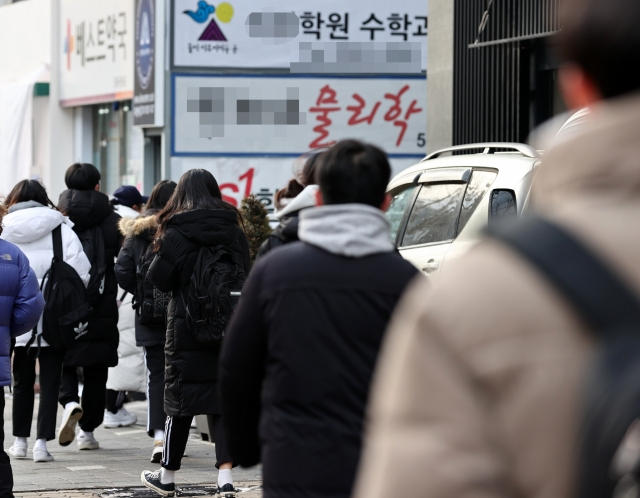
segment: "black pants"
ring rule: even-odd
[[[147,426],[147,430],[150,437],[154,437],[154,431],[164,429],[166,420],[166,415],[164,411],[164,380],[165,364],[164,345],[144,347],[144,357],[148,373],[147,384],[148,411]]]
[[[168,470],[176,471],[180,469],[181,460],[184,454],[193,417],[174,417],[168,416],[166,420],[164,446],[162,460],[162,466]],[[232,461],[227,445],[221,417],[218,415],[214,415],[213,427],[216,458],[216,469],[222,464]]]
[[[107,410],[114,414],[115,414],[123,407],[126,396],[126,391],[118,391],[107,389],[106,392],[106,402],[105,406]]]
[[[92,432],[103,422],[106,399],[106,385],[108,374],[108,367],[83,367],[84,384],[81,404],[83,409],[83,415],[79,423],[81,429],[86,432]],[[70,402],[80,402],[78,391],[78,379],[76,367],[70,367],[64,366],[63,370],[60,391],[60,403],[63,407]]]
[[[4,416],[3,418],[5,404],[4,391],[4,387],[0,385],[0,434],[1,438],[0,443],[1,443],[0,450],[0,498],[15,498],[12,492],[13,486],[13,475],[9,457],[4,450]]]
[[[37,439],[54,440],[56,431],[56,421],[58,397],[64,357],[64,352],[54,350],[49,347],[41,347],[38,360],[40,368],[39,380],[40,384],[40,397],[37,424]],[[30,438],[34,406],[34,386],[36,378],[36,362],[28,353],[26,347],[15,347],[14,352],[13,367],[14,385],[13,408],[13,436]]]

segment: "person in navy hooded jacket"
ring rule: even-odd
[[[35,327],[44,308],[44,301],[38,286],[38,281],[34,272],[30,267],[28,259],[17,246],[0,238],[0,386],[4,392],[4,386],[11,385],[11,345],[14,338],[30,331]],[[9,458],[4,449],[3,415],[5,402],[3,393],[0,400],[0,498],[13,498],[13,477]],[[5,213],[5,208],[0,204],[0,237],[2,233],[2,218]]]

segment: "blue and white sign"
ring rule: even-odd
[[[156,0],[136,0],[135,37],[135,75],[133,107],[134,124],[140,126],[158,126],[156,103],[162,103],[162,95],[157,99],[156,70],[158,55],[156,49],[156,29],[157,23]]]

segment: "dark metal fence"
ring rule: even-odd
[[[542,113],[534,111],[536,95],[531,92],[535,86],[536,72],[540,66],[539,59],[544,56],[544,41],[559,28],[557,9],[561,0],[455,0],[454,43],[454,85],[453,144],[462,144],[487,141],[523,141]]]

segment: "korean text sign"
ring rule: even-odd
[[[173,155],[243,155],[290,156],[303,153],[311,149],[328,146],[338,140],[348,138],[361,139],[382,147],[389,155],[397,157],[423,157],[425,149],[426,115],[424,103],[426,99],[426,77],[395,77],[357,78],[325,77],[317,78],[265,75],[245,77],[174,75],[173,86]]]
[[[288,68],[302,42],[420,42],[422,55],[422,70],[426,69],[426,52],[428,23],[427,12],[427,0],[370,0],[366,2],[346,2],[339,0],[324,0],[320,2],[303,2],[297,0],[173,0],[173,65],[179,67],[219,67]]]
[[[61,80],[60,99],[63,106],[81,105],[133,97],[134,79],[134,23],[135,19],[134,2],[130,0],[60,0],[60,76]]]

